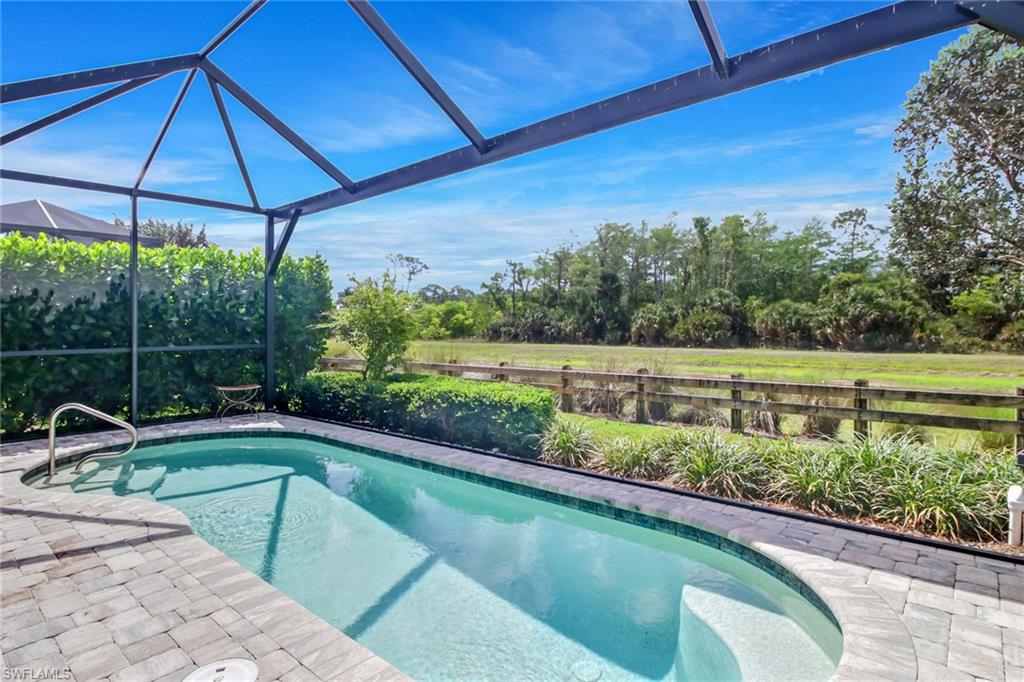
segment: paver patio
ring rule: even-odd
[[[258,662],[262,680],[392,680],[404,675],[194,535],[186,518],[177,510],[146,500],[33,489],[20,482],[24,472],[46,461],[45,442],[4,445],[0,453],[3,516],[0,613],[4,622],[0,642],[6,678],[38,679],[47,670],[51,679],[131,681],[180,680],[198,666],[221,658],[244,657]],[[141,428],[140,440],[224,430],[267,429],[308,433],[396,453],[689,524],[724,535],[765,554],[797,575],[826,602],[843,629],[844,649],[836,679],[945,680],[1024,680],[1024,565],[732,506],[366,431],[283,415],[255,419],[244,417]],[[121,433],[61,437],[58,455],[120,441]]]

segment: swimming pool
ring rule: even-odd
[[[75,492],[145,497],[182,510],[201,537],[415,679],[606,679],[826,679],[834,672],[842,647],[841,634],[825,612],[783,581],[730,553],[691,539],[602,516],[490,485],[403,463],[381,453],[298,438],[266,437],[204,440],[142,447],[127,458],[101,461],[70,482]]]

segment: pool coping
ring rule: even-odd
[[[936,673],[1006,680],[1024,667],[1018,667],[1017,648],[1024,657],[1024,570],[1016,565],[806,521],[700,499],[688,498],[635,485],[591,478],[566,470],[546,468],[421,441],[282,414],[275,414],[256,419],[245,417],[159,425],[140,429],[140,441],[222,434],[293,433],[329,440],[466,472],[623,511],[623,521],[632,513],[672,522],[731,540],[789,571],[812,590],[834,616],[843,633],[843,654],[833,679],[938,679]],[[109,510],[174,521],[190,529],[183,514],[157,503],[137,499],[79,495],[39,490],[25,486],[20,477],[46,460],[45,448],[38,442],[4,446],[2,482],[5,508],[15,503],[28,507],[63,498],[102,499]],[[994,606],[1003,617],[997,631],[998,648],[1005,649],[997,667],[988,651],[984,670],[950,633],[974,620],[982,631],[993,625],[977,609],[993,607],[991,588],[985,583],[995,579]],[[66,437],[59,451],[61,457],[124,440],[117,433]],[[910,601],[915,588],[948,600],[953,611],[946,612]],[[189,532],[189,547],[201,544],[209,565],[238,565]],[[297,608],[338,635],[345,636],[263,582],[264,586],[293,613]],[[172,540],[167,555],[188,567]],[[400,675],[380,660],[378,673]],[[1008,586],[1004,600],[1000,592],[1004,582]],[[969,637],[965,643],[979,647]]]

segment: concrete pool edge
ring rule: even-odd
[[[141,439],[148,441],[171,437],[246,431],[307,434],[330,440],[436,464],[680,523],[731,539],[767,557],[793,573],[819,595],[838,620],[844,636],[843,655],[835,675],[837,679],[885,678],[890,679],[914,679],[939,667],[934,650],[923,652],[900,615],[907,603],[907,594],[900,594],[901,573],[890,570],[898,563],[919,567],[911,556],[938,562],[935,550],[907,548],[903,543],[803,521],[782,518],[771,513],[737,508],[702,500],[685,499],[624,483],[595,480],[568,472],[531,466],[520,462],[486,457],[453,448],[286,415],[268,415],[259,420],[236,418],[219,422],[212,420],[147,427],[141,430]],[[21,475],[45,461],[45,448],[38,442],[5,446],[3,483],[6,507],[13,500],[24,503],[45,502],[47,496],[88,497],[30,489],[21,482]],[[61,456],[119,441],[116,433],[62,438]],[[144,510],[139,504],[150,505],[154,514],[164,519],[177,512],[152,502],[105,497],[112,510]],[[930,567],[937,586],[946,582],[938,567],[926,562],[902,581],[924,580]],[[958,564],[951,556],[940,560],[954,566],[954,575],[948,580],[951,593]],[[190,534],[229,565],[235,563]],[[973,557],[960,557],[962,564],[976,565]],[[1014,566],[1001,567],[1015,579]],[[294,603],[268,586],[281,599]]]

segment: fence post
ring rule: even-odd
[[[1018,430],[1015,436],[1015,450],[1017,458],[1017,463],[1019,467],[1024,468],[1024,406],[1017,406],[1015,415],[1017,421]],[[1024,386],[1018,386],[1016,389],[1017,396],[1024,400]]]
[[[730,409],[730,421],[731,431],[735,433],[742,433],[743,429],[743,409],[735,408]],[[742,391],[734,389],[730,391],[732,400],[742,400]],[[742,380],[745,376],[740,373],[731,375],[731,379],[736,380]]]
[[[637,423],[648,423],[648,418],[647,407],[645,398],[646,386],[645,381],[641,380],[637,382],[637,390],[638,396],[636,400],[636,404],[635,419]],[[648,375],[650,371],[646,368],[639,368],[636,372],[637,375]]]
[[[869,409],[869,401],[863,394],[862,388],[868,387],[869,383],[867,379],[858,379],[853,382],[855,387],[854,408],[861,410],[865,410]],[[855,434],[865,438],[869,436],[870,430],[870,422],[863,419],[854,419],[854,430]]]
[[[562,411],[568,413],[573,413],[573,407],[572,382],[570,378],[565,372],[572,369],[570,365],[565,365],[562,367],[563,373],[561,378],[562,388],[561,398],[560,402]]]
[[[508,374],[502,373],[504,372],[500,372],[494,375],[494,379],[497,381],[508,381]],[[508,366],[508,362],[504,361],[499,362],[499,367],[503,368]]]

